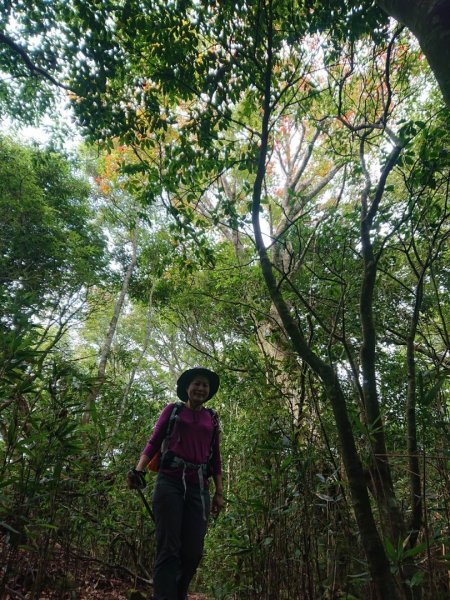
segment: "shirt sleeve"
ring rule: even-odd
[[[166,435],[168,424],[174,406],[173,402],[164,408],[157,421],[151,436],[148,441],[142,453],[149,457],[151,459],[161,447],[163,441]]]

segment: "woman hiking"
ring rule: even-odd
[[[182,403],[172,403],[165,407],[159,417],[152,434],[136,466],[128,475],[128,485],[131,490],[145,487],[145,471],[151,460],[161,453],[157,478],[152,498],[152,503],[156,527],[156,554],[153,577],[154,600],[187,600],[188,588],[201,559],[210,509],[208,478],[212,476],[215,487],[211,510],[217,515],[224,506],[219,436],[219,427],[217,415],[212,409],[205,408],[204,404],[216,394],[220,381],[216,373],[206,368],[196,367],[183,372],[177,381],[177,395]]]

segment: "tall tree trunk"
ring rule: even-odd
[[[343,164],[334,165],[323,175],[312,177],[308,170],[316,145],[320,143],[320,129],[315,129],[311,136],[307,136],[307,126],[302,123],[298,129],[286,123],[288,135],[284,145],[277,150],[279,163],[286,178],[283,193],[280,199],[281,213],[273,224],[272,238],[277,242],[272,245],[271,261],[275,270],[291,278],[300,270],[309,248],[313,244],[318,227],[325,221],[326,217],[318,219],[309,238],[305,240],[300,257],[295,257],[290,244],[285,241],[285,236],[295,223],[307,215],[312,201],[316,199],[342,168]],[[270,309],[270,317],[263,326],[268,335],[262,335],[259,339],[260,345],[265,355],[269,356],[279,368],[275,379],[292,413],[295,425],[298,425],[302,406],[300,383],[305,366],[298,364],[295,352],[273,303]]]
[[[145,355],[151,338],[153,319],[153,294],[158,280],[156,278],[152,283],[149,295],[146,320],[146,328],[144,342],[143,344],[137,360],[132,369],[119,407],[117,421],[112,438],[113,440],[120,428],[125,411],[129,395],[132,388],[140,365]]]
[[[438,83],[446,103],[450,106],[450,0],[377,0],[377,4],[389,15],[408,27],[416,37],[426,57]]]
[[[364,271],[360,294],[360,316],[362,336],[362,344],[360,353],[362,377],[362,384],[365,418],[372,444],[372,466],[370,470],[373,491],[379,508],[383,516],[381,520],[383,528],[395,546],[407,536],[404,521],[396,500],[386,446],[383,421],[381,415],[378,396],[376,376],[376,333],[373,310],[374,294],[377,271],[377,263],[371,239],[372,226],[381,200],[388,175],[397,162],[402,148],[401,144],[395,145],[383,170],[369,207],[369,199],[371,191],[371,184],[369,175],[365,165],[364,154],[365,137],[361,139],[360,155],[361,163],[366,179],[366,184],[361,197],[361,218],[360,231]]]
[[[132,252],[131,259],[125,274],[120,293],[115,304],[113,313],[101,352],[98,367],[96,380],[87,400],[87,407],[82,417],[82,423],[88,423],[96,406],[97,397],[106,378],[106,367],[118,322],[128,290],[131,277],[137,262],[137,229],[133,229],[131,236]]]
[[[333,409],[340,441],[343,459],[348,479],[355,514],[377,595],[378,600],[395,599],[399,598],[400,594],[390,570],[390,566],[374,520],[361,462],[358,455],[344,396],[334,369],[323,361],[309,347],[302,331],[293,318],[283,297],[274,275],[272,266],[265,247],[260,225],[259,216],[263,181],[265,177],[269,135],[269,124],[271,111],[272,43],[273,24],[270,13],[267,17],[268,36],[267,41],[267,56],[262,126],[256,178],[254,182],[252,204],[252,219],[256,245],[259,255],[262,272],[269,292],[283,324],[297,353],[321,379]],[[271,10],[270,3],[267,10]]]
[[[416,544],[420,529],[422,525],[422,496],[421,481],[417,443],[416,404],[416,373],[415,350],[415,340],[423,296],[423,283],[424,269],[423,269],[416,288],[415,303],[413,313],[411,319],[409,332],[407,340],[407,371],[408,375],[407,396],[406,416],[407,422],[407,445],[409,469],[411,504],[412,513],[409,525],[410,535],[409,546],[412,547]]]

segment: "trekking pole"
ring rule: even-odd
[[[143,489],[137,488],[137,491],[141,498],[153,522],[155,522],[155,520],[153,512],[142,490]]]
[[[128,486],[131,489],[135,489],[138,493],[141,498],[143,503],[153,522],[155,522],[154,515],[150,506],[144,495],[142,489],[146,487],[145,477],[145,473],[141,471],[137,471],[136,469],[130,469],[127,474]]]

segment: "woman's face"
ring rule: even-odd
[[[209,395],[210,388],[208,378],[201,376],[196,376],[189,384],[187,388],[187,392],[189,403],[193,406],[197,406],[203,404],[207,399]]]

